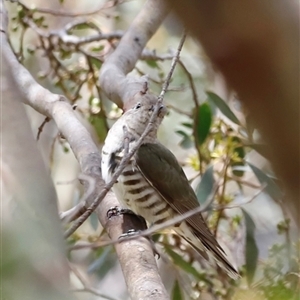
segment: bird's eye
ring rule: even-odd
[[[141,107],[141,103],[137,103],[137,106],[136,104],[135,109],[139,109]]]

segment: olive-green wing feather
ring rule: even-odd
[[[135,156],[136,163],[143,175],[160,194],[173,209],[180,214],[183,214],[200,206],[199,205],[197,198],[175,156],[164,146],[158,143],[148,143],[142,145],[136,153]],[[195,235],[202,240],[209,242],[206,246],[209,248],[214,247],[220,248],[222,250],[218,243],[210,232],[200,212],[186,220],[187,222],[194,230]]]

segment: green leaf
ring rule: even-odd
[[[94,23],[90,21],[86,22],[84,22],[77,24],[70,29],[73,30],[78,30],[93,29],[99,32],[99,30],[98,26]]]
[[[183,298],[180,286],[178,282],[178,280],[176,280],[174,284],[174,286],[172,292],[172,300],[183,300]]]
[[[91,57],[89,58],[93,66],[94,65],[98,71],[102,65],[102,61],[94,57]]]
[[[212,115],[210,107],[208,103],[203,103],[203,104],[199,106],[197,117],[197,134],[199,145],[203,144],[209,133],[212,122]]]
[[[93,125],[96,131],[99,138],[100,142],[104,142],[105,138],[106,138],[107,132],[105,123],[105,119],[103,116],[95,115],[91,115],[89,118],[90,123]]]
[[[272,198],[275,200],[282,197],[283,196],[281,191],[280,189],[272,178],[270,177],[261,170],[252,164],[248,162],[248,164],[251,168],[253,172],[259,181],[262,185],[265,184],[266,186],[265,190],[270,196]]]
[[[74,25],[76,26],[72,27],[73,30],[81,30],[88,29],[91,27],[86,23],[81,23],[83,24]]]
[[[224,100],[214,93],[209,91],[205,93],[207,94],[209,101],[210,101],[219,108],[222,113],[229,119],[233,122],[238,125],[240,125],[240,121],[238,119],[227,104]]]
[[[233,137],[232,139],[238,146],[234,148],[234,151],[242,161],[234,162],[230,165],[233,167],[240,167],[244,166],[244,162],[245,152],[244,148],[242,145],[242,141],[237,137]],[[235,176],[242,177],[244,174],[244,172],[240,170],[232,168],[232,172]]]
[[[184,126],[185,126],[185,127],[193,129],[191,128],[193,128],[193,124],[191,123],[184,122],[180,124]]]
[[[256,270],[258,259],[258,248],[256,244],[255,237],[255,224],[252,218],[247,212],[246,210],[242,209],[243,214],[244,216],[246,228],[246,234],[245,255],[246,267],[247,275],[246,273],[248,285],[250,285],[253,279]]]
[[[208,200],[213,190],[214,184],[215,182],[213,174],[213,166],[209,166],[203,175],[201,181],[197,187],[196,190],[196,195],[200,205],[204,205]]]
[[[101,45],[93,47],[89,50],[91,51],[94,52],[100,52],[104,49],[104,45]]]
[[[112,253],[112,247],[109,247],[105,248],[99,248],[96,252],[92,253],[96,256],[88,267],[87,272],[90,273],[96,273],[99,277],[100,279],[104,278],[107,273],[116,265],[116,258],[114,253]]]
[[[186,133],[183,131],[179,130],[175,132],[183,137],[183,138],[180,143],[180,146],[185,149],[188,149],[192,147],[193,146],[193,142],[190,136]]]
[[[147,63],[148,67],[149,66],[152,68],[159,68],[159,67],[158,63],[154,60],[149,59],[144,61]]]
[[[165,249],[168,254],[173,260],[173,262],[183,270],[188,273],[192,275],[196,278],[200,280],[207,281],[204,274],[200,274],[192,265],[184,260],[182,256],[173,251],[169,246],[165,246]]]
[[[59,58],[62,59],[62,60],[71,58],[72,54],[74,54],[70,51],[66,51],[62,49],[61,50],[59,53]]]

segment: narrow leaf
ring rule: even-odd
[[[197,117],[197,133],[198,141],[200,145],[203,144],[209,133],[212,122],[212,115],[210,107],[208,103],[203,103],[203,104],[199,106]]]
[[[181,130],[177,130],[176,133],[184,137],[186,137],[188,134],[185,132]]]
[[[253,172],[259,181],[262,185],[265,184],[266,186],[265,191],[275,200],[282,197],[282,193],[280,189],[272,178],[270,177],[261,170],[252,164],[248,162],[248,164],[251,168]]]
[[[180,143],[180,146],[185,149],[188,149],[192,147],[193,146],[193,142],[190,136],[186,133],[183,131],[180,130],[176,131],[176,133],[182,136],[183,136],[183,138]]]
[[[206,281],[205,276],[201,274],[189,263],[184,260],[183,257],[178,254],[171,249],[170,247],[166,246],[165,245],[165,249],[168,254],[173,259],[174,263],[178,266],[183,270],[188,273],[192,275],[196,278],[201,280]]]
[[[180,124],[184,126],[186,126],[184,127],[191,128],[192,130],[193,126],[192,123],[184,122]]]
[[[159,68],[159,66],[157,62],[157,61],[149,59],[150,60],[147,60],[145,61],[149,67],[154,68]]]
[[[102,65],[102,62],[98,59],[94,57],[90,57],[90,60],[93,66],[94,65],[98,71],[98,68],[99,70]]]
[[[172,292],[172,300],[183,300],[183,298],[180,286],[178,282],[178,280],[176,280],[174,284],[174,286]]]
[[[233,141],[240,145],[234,148],[234,152],[237,153],[238,157],[242,160],[241,161],[237,161],[232,163],[231,166],[233,167],[232,170],[233,174],[239,177],[242,177],[244,174],[244,172],[240,170],[234,169],[234,167],[240,167],[244,166],[244,162],[245,152],[244,147],[240,144],[242,144],[241,140],[237,137],[233,137]]]
[[[99,141],[104,142],[105,138],[106,138],[107,132],[105,122],[105,118],[104,120],[103,116],[97,115],[91,115],[89,118],[90,123],[94,126],[95,129],[99,139]]]
[[[97,273],[97,275],[101,278],[102,278],[115,266],[116,262],[116,258],[114,253],[112,253],[111,249],[113,248],[110,247],[102,249],[98,252],[94,253],[95,257],[92,261],[92,262],[88,267],[87,272],[90,273]]]
[[[227,104],[224,100],[214,93],[209,91],[205,93],[207,94],[209,100],[220,109],[221,112],[229,119],[233,122],[238,125],[240,125],[240,121],[238,119]]]
[[[213,166],[209,166],[203,175],[201,180],[199,184],[196,189],[196,195],[200,205],[202,205],[206,203],[213,190],[214,184],[215,183],[213,173]]]
[[[255,224],[252,218],[247,212],[246,210],[242,209],[245,221],[246,231],[245,255],[246,266],[247,276],[248,285],[250,285],[253,279],[256,270],[258,259],[258,248],[255,239]]]

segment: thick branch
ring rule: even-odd
[[[139,79],[126,77],[126,74],[130,72],[134,67],[148,41],[156,31],[166,15],[168,11],[162,4],[162,0],[148,0],[121,40],[117,48],[109,57],[103,65],[101,69],[100,78],[100,85],[110,99],[120,107],[126,107],[128,102],[131,100],[136,93],[142,90],[147,79],[143,77]]]
[[[295,220],[299,224],[300,217],[299,208],[299,78],[299,3],[295,1],[283,1],[252,0],[206,1],[190,0],[186,1],[176,0],[169,0],[170,5],[174,7],[177,13],[200,41],[215,66],[221,70],[229,83],[238,93],[239,99],[243,102],[269,145],[271,161],[278,176],[283,180],[287,193],[286,199]]]
[[[104,187],[104,183],[101,177],[101,158],[98,150],[89,133],[76,117],[70,105],[63,96],[52,93],[38,84],[24,67],[17,61],[7,40],[4,29],[1,33],[1,41],[4,58],[7,62],[13,72],[13,78],[17,87],[24,98],[24,102],[43,114],[54,120],[59,130],[69,143],[75,155],[79,162],[82,173],[95,178],[95,190],[86,202],[90,205],[96,197],[100,194]],[[150,244],[146,239],[141,237],[134,241],[125,241],[117,245],[116,248],[132,299],[146,299],[150,297],[154,299],[169,299],[166,291],[161,281],[153,254],[153,250]],[[107,195],[96,210],[101,224],[105,227],[113,240],[128,229],[141,229],[138,223],[132,223],[132,218],[129,219],[121,217],[117,217],[107,223],[106,213],[109,208],[120,205],[112,193],[108,193]],[[159,25],[158,21],[151,34],[144,35],[148,38],[152,35]],[[153,2],[158,4],[158,0]],[[150,28],[146,28],[148,33]],[[145,37],[144,44],[147,41]]]

